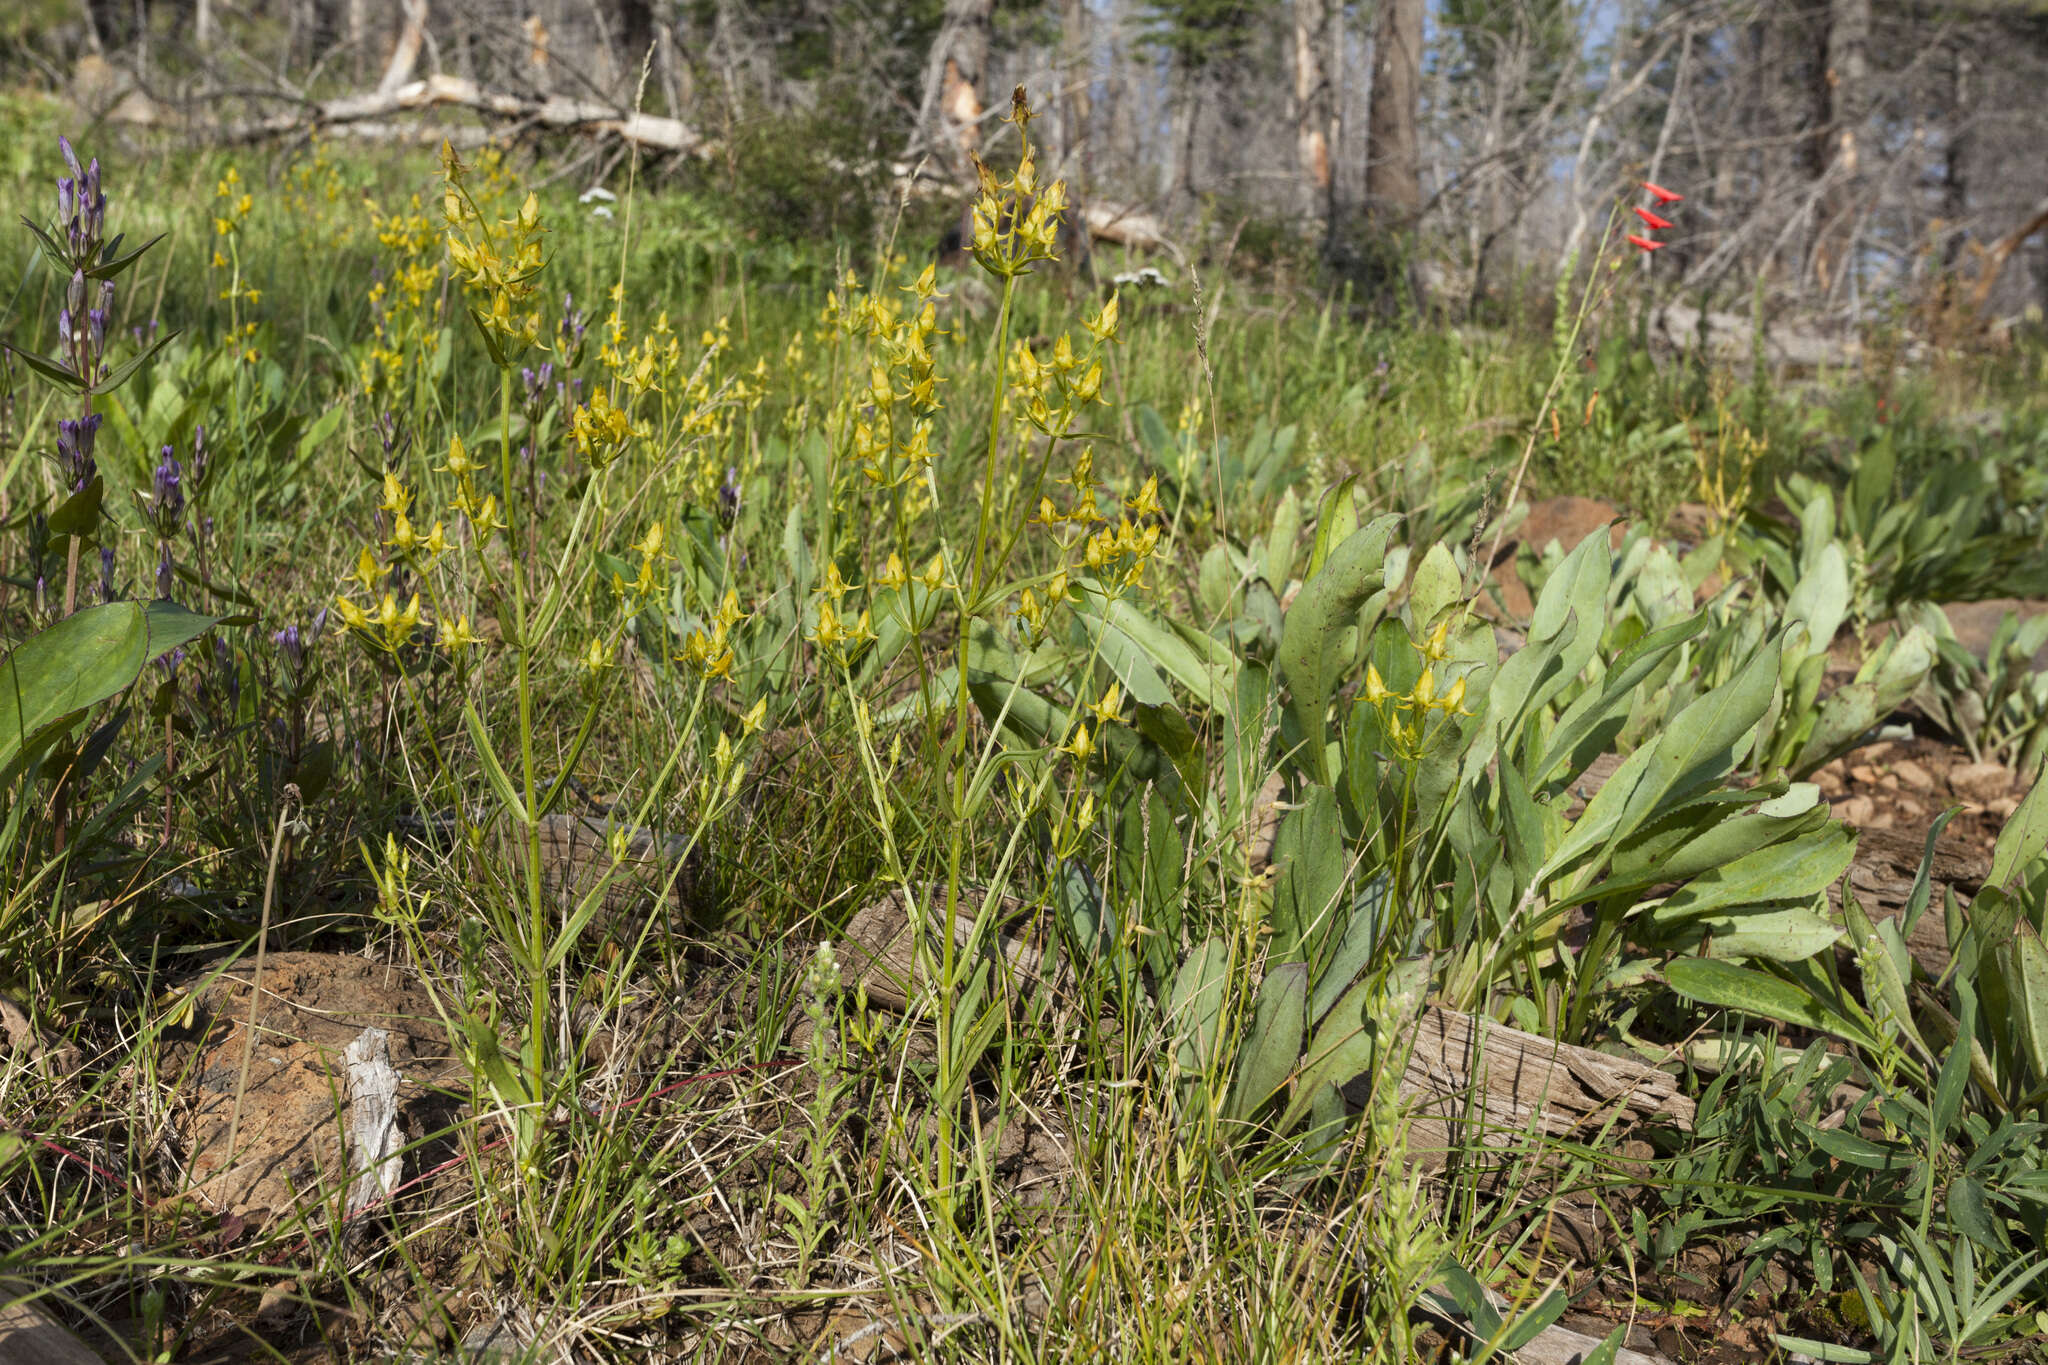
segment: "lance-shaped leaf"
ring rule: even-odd
[[[1356,638],[1362,608],[1383,590],[1382,569],[1388,540],[1398,519],[1387,515],[1352,533],[1333,552],[1300,593],[1284,621],[1279,659],[1290,690],[1290,704],[1306,742],[1305,765],[1316,781],[1327,785],[1332,780],[1325,746],[1325,717],[1339,670]]]

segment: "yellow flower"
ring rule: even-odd
[[[1072,738],[1066,745],[1061,746],[1062,751],[1069,753],[1082,762],[1086,762],[1093,752],[1095,747],[1094,740],[1086,723],[1078,725]]]
[[[594,675],[610,667],[613,661],[613,652],[608,648],[603,640],[594,638],[590,642],[584,661],[586,669],[590,674]]]
[[[741,733],[743,739],[760,731],[765,726],[766,710],[766,700],[763,696],[741,716]]]
[[[1439,707],[1448,714],[1467,715],[1473,714],[1463,709],[1462,705],[1466,691],[1466,679],[1461,676],[1452,683],[1439,702]]]
[[[1448,656],[1448,638],[1451,622],[1447,619],[1440,622],[1431,632],[1421,650],[1425,658],[1433,662],[1440,662]]]
[[[917,581],[933,592],[947,585],[945,573],[946,566],[942,553],[936,553],[925,567],[917,576]]]
[[[451,435],[446,464],[439,469],[454,475],[459,478],[472,474],[478,466],[469,456],[459,435]]]
[[[386,471],[383,476],[384,497],[379,509],[401,517],[409,510],[411,495],[393,471]]]
[[[1369,703],[1376,706],[1384,704],[1389,698],[1391,694],[1374,665],[1368,662],[1365,684],[1365,694]]]
[[[1112,294],[1094,320],[1083,323],[1085,329],[1099,341],[1108,341],[1116,334],[1118,326],[1119,300],[1118,295]]]
[[[1120,684],[1112,681],[1099,700],[1086,709],[1097,718],[1099,725],[1110,725],[1118,722],[1122,696]]]
[[[1158,480],[1156,475],[1149,477],[1136,497],[1124,504],[1133,514],[1142,517],[1148,515],[1159,515],[1163,510],[1157,496]]]
[[[336,598],[334,609],[346,627],[359,631],[368,631],[372,624],[369,616],[363,609],[345,595]]]
[[[448,628],[444,634],[444,642],[451,651],[459,651],[483,643],[482,638],[473,631],[469,617],[465,614],[460,616],[452,627]]]
[[[847,593],[857,589],[859,585],[846,583],[842,576],[837,563],[828,563],[824,577],[824,581],[819,588],[820,592],[830,596],[835,607]]]
[[[365,593],[374,590],[375,584],[384,577],[385,573],[369,547],[365,546],[361,552],[355,569],[349,576],[349,580],[360,584]]]
[[[901,588],[908,580],[905,568],[899,555],[892,551],[888,556],[884,568],[876,575],[875,582],[878,587],[889,589]]]

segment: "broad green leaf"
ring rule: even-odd
[[[1326,714],[1338,671],[1345,659],[1340,645],[1359,624],[1360,610],[1382,589],[1381,570],[1387,543],[1398,518],[1386,515],[1347,537],[1300,593],[1284,620],[1279,660],[1290,690],[1290,705],[1306,743],[1305,766],[1316,780],[1326,785],[1332,780],[1325,748]]]
[[[1078,614],[1096,642],[1102,661],[1117,678],[1131,699],[1142,705],[1169,708],[1174,705],[1173,697],[1144,647],[1132,639],[1121,626],[1101,614],[1084,610]]]
[[[1833,1010],[1800,987],[1775,976],[1716,959],[1680,958],[1667,965],[1663,973],[1668,984],[1680,995],[1697,1002],[1828,1033],[1870,1048],[1878,1045],[1867,1030]]]
[[[2048,1077],[2048,949],[2030,921],[2023,917],[2015,925],[2015,937],[2008,949],[2014,970],[2009,977],[2018,984],[2013,999],[2022,1044],[2033,1067],[2036,1085]]]
[[[1318,947],[1330,937],[1338,900],[1346,877],[1347,855],[1334,792],[1326,786],[1312,785],[1283,820],[1276,835],[1273,857],[1275,878],[1273,894],[1271,956],[1280,961],[1305,961],[1316,967],[1321,954]]]
[[[1988,885],[2010,891],[2017,876],[2030,870],[2048,844],[2048,783],[2041,782],[2041,774],[2037,773],[2029,791],[2002,829],[1994,850]]]
[[[146,605],[119,601],[81,610],[24,641],[0,662],[0,781],[8,777],[26,754],[75,722],[87,709],[128,689],[152,660],[191,641],[215,623],[215,618],[194,613],[165,600]]]
[[[1697,946],[1710,957],[1732,960],[1804,961],[1832,947],[1843,935],[1840,927],[1808,907],[1773,906],[1735,914],[1715,914],[1690,918],[1675,926],[1665,926],[1654,910],[1649,918],[1652,928],[1666,931],[1661,935],[1647,932],[1639,935],[1644,941],[1682,950]]]
[[[1660,922],[1673,923],[1690,915],[1726,909],[1810,899],[1838,879],[1853,860],[1855,837],[1843,826],[1831,824],[1801,838],[1774,843],[1696,876],[1665,901],[1656,914]]]
[[[1244,1120],[1253,1114],[1282,1088],[1300,1056],[1306,1033],[1307,966],[1301,962],[1284,963],[1268,971],[1259,993],[1253,1024],[1242,1048],[1226,1111],[1227,1116]]]
[[[1439,615],[1463,597],[1463,583],[1454,558],[1442,542],[1430,546],[1415,570],[1409,598],[1411,628],[1419,637],[1429,629]]]
[[[1229,965],[1229,947],[1221,938],[1211,937],[1196,947],[1183,962],[1173,984],[1166,1015],[1175,1043],[1175,1059],[1183,1075],[1201,1075],[1214,1058]]]

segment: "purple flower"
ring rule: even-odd
[[[298,625],[292,622],[273,634],[271,638],[295,673],[303,670],[306,656],[305,640]]]
[[[739,512],[741,500],[741,489],[737,482],[736,469],[728,465],[725,480],[717,491],[717,514],[722,527],[729,532],[735,523]]]
[[[192,436],[191,475],[195,493],[203,488],[206,482],[209,465],[209,455],[205,441],[205,428],[203,424],[195,425]]]
[[[58,456],[66,481],[74,492],[82,491],[96,475],[94,452],[97,431],[103,421],[99,413],[92,413],[80,419],[60,419],[58,423]]]
[[[114,580],[115,551],[110,547],[103,546],[99,551],[100,565],[100,580],[99,589],[102,603],[116,601],[117,591]]]
[[[162,448],[160,463],[153,472],[152,485],[152,509],[160,536],[168,538],[178,533],[186,501],[182,488],[182,469],[170,444]]]
[[[99,163],[95,157],[83,170],[68,139],[60,136],[58,144],[71,175],[58,178],[59,226],[65,237],[74,265],[93,264],[104,234],[106,201],[102,188]]]
[[[172,598],[175,581],[175,577],[170,540],[160,541],[156,579],[157,595],[159,599],[168,600]]]

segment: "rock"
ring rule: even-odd
[[[1934,783],[1934,778],[1923,765],[1911,759],[1902,759],[1892,764],[1892,773],[1901,782],[1911,788],[1922,791],[1932,790]]]
[[[1619,546],[1624,528],[1616,519],[1620,514],[1610,503],[1585,497],[1569,496],[1541,500],[1531,505],[1527,515],[1503,542],[1490,573],[1500,615],[1510,621],[1525,622],[1533,612],[1534,602],[1517,568],[1518,548],[1527,547],[1538,559],[1553,541],[1567,552],[1604,527],[1609,529],[1610,546]]]
[[[1948,775],[1949,785],[1953,791],[1967,799],[1984,805],[2008,794],[2014,786],[2016,774],[2002,765],[1994,762],[1974,762],[1952,768]]]
[[[181,1093],[174,1123],[192,1193],[222,1213],[261,1224],[301,1213],[319,1217],[321,1203],[339,1204],[352,1176],[346,1141],[351,1113],[345,1050],[369,1029],[383,1029],[389,1064],[398,1073],[397,1120],[408,1138],[415,1140],[444,1127],[454,1102],[431,1087],[454,1081],[461,1072],[431,997],[401,969],[341,954],[291,952],[266,956],[254,1046],[246,1045],[254,960],[242,959],[209,983],[210,968],[179,983],[193,993],[194,1023],[166,1049],[162,1072]]]
[[[1667,534],[1689,546],[1697,545],[1708,537],[1715,518],[1713,510],[1704,504],[1695,502],[1681,502],[1673,508],[1666,521]]]
[[[1847,797],[1834,805],[1834,814],[1841,820],[1851,825],[1860,827],[1869,826],[1875,815],[1875,802],[1870,796],[1860,794]]]
[[[1940,604],[1958,642],[1979,660],[1983,658],[2005,616],[2014,613],[2023,621],[2048,612],[2048,601],[2011,598],[2000,598],[1978,601]],[[2032,661],[2035,670],[2048,670],[2048,646],[2044,646]]]
[[[1576,496],[1548,498],[1535,503],[1514,535],[1515,540],[1541,556],[1551,542],[1556,541],[1563,550],[1570,551],[1587,537],[1604,528],[1608,528],[1611,546],[1619,547],[1624,528],[1617,520],[1620,514],[1614,506],[1602,500]]]

